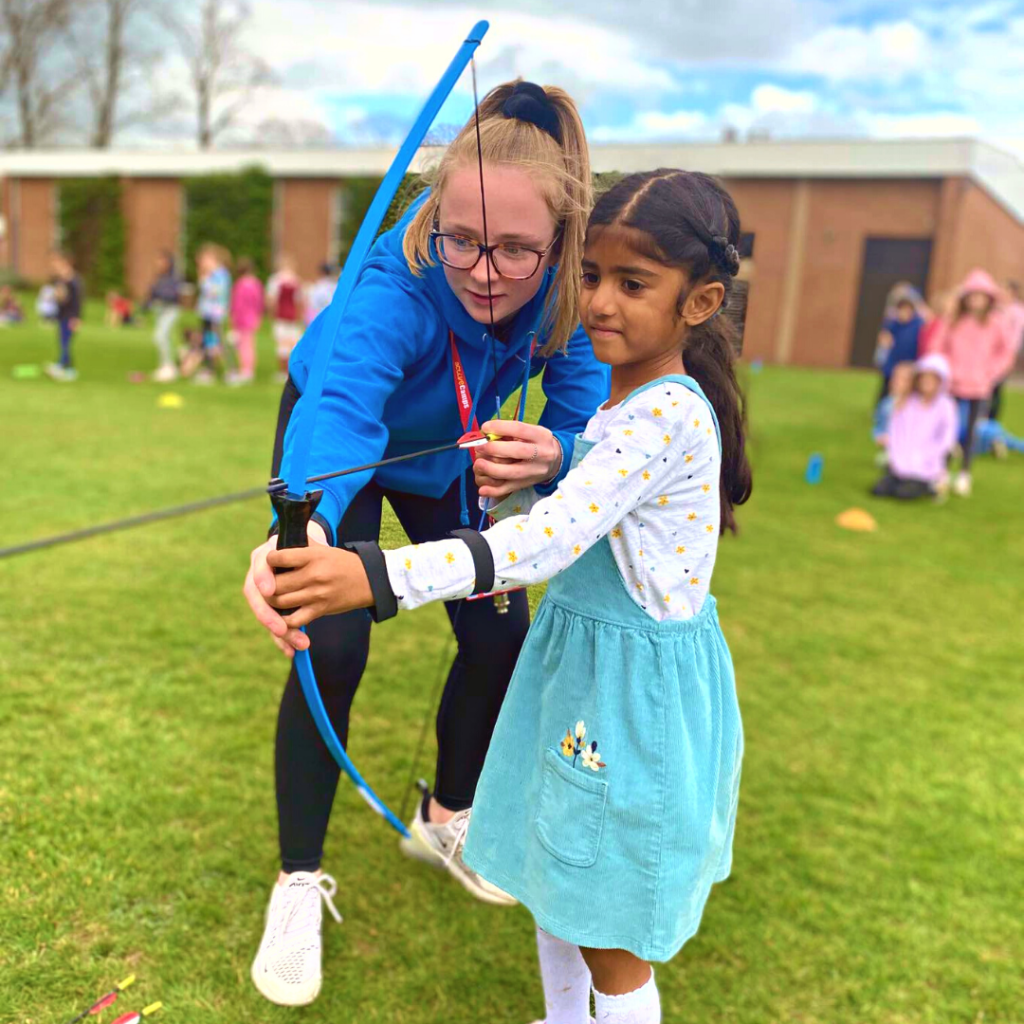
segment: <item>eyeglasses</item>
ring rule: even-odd
[[[437,257],[444,265],[461,270],[472,270],[486,253],[497,274],[510,280],[527,280],[535,275],[543,259],[552,250],[557,234],[549,247],[539,250],[512,243],[502,243],[486,246],[469,237],[455,234],[448,234],[433,230],[430,235]]]

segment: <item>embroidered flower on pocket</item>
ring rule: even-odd
[[[567,729],[566,735],[561,742],[560,747],[562,754],[566,757],[571,757],[574,767],[577,757],[581,758],[582,765],[596,772],[600,769],[606,767],[597,749],[597,741],[585,742],[586,731],[585,722],[581,720],[576,723],[574,737],[573,730]]]

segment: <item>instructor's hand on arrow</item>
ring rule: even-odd
[[[473,468],[479,493],[482,497],[502,499],[518,490],[550,481],[560,470],[563,456],[561,446],[551,431],[544,427],[520,421],[493,420],[481,425],[482,432],[502,435],[499,439],[477,448],[477,456]]]
[[[290,659],[296,650],[308,649],[310,639],[296,626],[290,626],[268,600],[276,594],[281,581],[279,577],[275,577],[272,566],[268,565],[268,555],[276,550],[277,538],[272,537],[251,552],[250,565],[243,587],[243,593],[255,617],[270,633],[275,644]],[[306,551],[319,547],[327,547],[327,540],[323,528],[314,521],[309,524],[307,533],[311,548],[293,550]]]

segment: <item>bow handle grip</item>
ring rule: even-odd
[[[269,497],[278,518],[279,531],[277,537],[277,549],[308,547],[308,526],[323,494],[323,490],[316,490],[299,497],[289,492],[272,492]],[[296,609],[278,609],[279,614],[286,615]],[[292,571],[288,569],[276,568],[275,574]]]

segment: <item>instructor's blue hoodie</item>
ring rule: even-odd
[[[426,194],[413,204],[398,224],[376,240],[362,269],[340,327],[343,336],[335,342],[317,418],[307,473],[312,476],[452,442],[463,432],[453,381],[449,337],[452,329],[481,423],[495,416],[495,384],[489,328],[472,319],[447,283],[441,265],[423,268],[421,277],[412,275],[402,251],[404,232]],[[586,333],[579,326],[568,343],[567,353],[532,357],[530,377],[543,373],[542,386],[547,401],[539,422],[557,436],[564,454],[559,478],[539,490],[552,490],[569,467],[574,439],[610,393],[610,369],[596,360]],[[469,464],[469,452],[457,450],[323,482],[324,494],[318,510],[335,531],[353,497],[374,476],[380,486],[431,497],[441,497]],[[530,334],[539,326],[545,299],[554,285],[554,270],[549,268],[536,295],[509,323],[505,340],[493,343],[498,363],[498,396],[503,402],[522,382],[530,349]],[[314,349],[322,342],[326,310],[315,319],[291,355],[289,371],[300,393],[305,389]],[[291,415],[284,443],[287,453],[304,409],[301,397]],[[547,337],[538,336],[536,349],[543,347]]]

